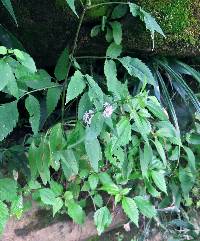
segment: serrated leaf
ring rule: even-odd
[[[137,58],[125,57],[122,58],[118,60],[121,62],[121,63],[127,70],[130,75],[133,76],[137,77],[138,79],[144,83],[146,81],[148,84],[155,85],[155,81],[153,76],[150,70],[142,61]]]
[[[7,204],[4,204],[1,200],[0,202],[0,234],[2,233],[5,227],[7,220],[8,222],[9,216],[9,211],[6,205]]]
[[[25,106],[29,114],[29,121],[31,125],[33,133],[36,135],[37,134],[39,130],[40,118],[40,104],[39,102],[34,96],[30,95],[26,98],[25,102]]]
[[[60,154],[62,166],[63,171],[66,178],[66,179],[70,179],[72,176],[76,176],[78,174],[79,166],[75,156],[73,150],[69,149],[70,150],[67,150],[60,152]]]
[[[54,200],[53,209],[53,218],[57,212],[62,208],[64,204],[61,198],[59,197],[58,197]]]
[[[52,88],[48,89],[47,94],[46,100],[47,112],[48,116],[54,111],[57,105],[61,95],[61,88],[57,87],[56,88]]]
[[[101,189],[102,190],[106,192],[111,195],[115,195],[114,196],[120,193],[120,189],[116,184],[112,183],[106,183],[106,185],[105,183]]]
[[[187,155],[188,164],[191,169],[191,171],[195,172],[196,170],[196,165],[195,156],[192,150],[191,149],[191,148],[184,146],[183,147]]]
[[[97,194],[95,196],[94,194],[93,200],[94,204],[98,207],[99,207],[99,208],[103,206],[103,199],[101,195]]]
[[[128,197],[123,197],[122,202],[122,207],[127,216],[129,217],[132,222],[136,224],[137,228],[138,226],[139,216],[138,209],[134,200]]]
[[[99,110],[100,109],[102,109],[104,101],[104,96],[102,91],[98,84],[97,84],[91,76],[87,75],[85,76],[86,78],[88,83],[89,89],[88,95],[90,99],[91,102],[94,103],[95,107]]]
[[[10,94],[17,98],[19,97],[19,95],[17,83],[11,67],[10,66],[10,65],[3,60],[0,60],[0,79],[1,77],[0,86],[0,91],[6,87],[7,85],[7,88]]]
[[[42,188],[44,189],[40,189],[39,192],[41,200],[44,204],[50,205],[54,205],[56,197],[54,193],[51,189],[47,188]]]
[[[120,4],[118,5],[113,9],[111,17],[112,19],[116,19],[121,18],[126,15],[126,14],[128,10],[128,6],[124,4]]]
[[[97,228],[98,234],[99,235],[101,235],[104,231],[107,227],[108,228],[112,221],[112,217],[110,213],[110,212],[107,207],[103,207],[99,209],[94,213],[94,222]]]
[[[92,103],[91,103],[89,98],[88,93],[84,93],[80,99],[78,106],[78,118],[79,120],[83,120],[83,115],[84,117],[85,112],[92,109]]]
[[[162,160],[165,167],[167,166],[167,162],[165,153],[164,149],[162,145],[157,138],[156,138],[154,143],[158,152],[158,153],[160,156]]]
[[[15,101],[10,103],[1,105],[0,108],[0,141],[2,141],[13,129],[16,125],[18,120],[19,115],[17,107],[17,102]]]
[[[23,204],[23,199],[22,195],[20,195],[11,203],[11,207],[10,209],[11,215],[16,216],[17,219],[20,219],[23,213],[23,207],[24,209]]]
[[[117,45],[120,45],[122,41],[122,27],[120,22],[116,21],[112,22],[110,24],[112,28],[113,33],[113,37],[114,41]]]
[[[195,175],[191,172],[190,168],[187,167],[185,168],[180,167],[179,172],[179,179],[181,184],[181,188],[183,193],[184,198],[188,198],[189,193],[191,190],[195,182]]]
[[[62,195],[63,191],[63,186],[59,183],[53,180],[51,180],[50,183],[50,187],[51,189],[54,193],[57,198],[59,196]]]
[[[113,43],[110,44],[106,52],[106,56],[114,59],[120,56],[120,55],[122,51],[122,47],[121,45],[117,45],[117,44],[113,42]]]
[[[10,0],[1,0],[2,3],[7,10],[9,12],[16,24],[17,25],[18,25],[16,17],[13,9],[12,4]]]
[[[149,218],[155,217],[157,214],[155,207],[150,203],[150,201],[141,196],[136,196],[134,199],[135,202],[140,212],[145,216]]]
[[[104,71],[107,81],[107,85],[108,91],[112,92],[118,99],[121,99],[120,94],[122,86],[120,81],[118,81],[117,76],[117,70],[115,62],[112,60],[106,60],[104,66]]]
[[[150,100],[148,100],[147,105],[147,107],[152,114],[156,117],[160,119],[162,121],[166,121],[168,120],[168,116],[165,113],[160,105],[154,101],[153,102],[150,98]]]
[[[78,17],[78,15],[75,8],[75,0],[66,0],[67,3],[76,16]]]
[[[70,81],[67,89],[66,102],[67,103],[72,100],[78,96],[82,93],[86,86],[84,79],[84,77],[80,71],[78,69],[71,78],[71,80]]]
[[[66,47],[62,52],[58,59],[54,72],[56,78],[60,81],[65,79],[66,78],[67,70],[69,63],[69,55],[68,50]]]
[[[116,126],[117,134],[117,143],[116,141],[115,145],[120,146],[124,146],[128,144],[130,142],[131,138],[131,127],[130,122],[126,117],[122,117],[120,121],[118,122]]]
[[[101,147],[99,142],[97,138],[93,138],[95,139],[86,139],[85,142],[85,146],[86,152],[88,156],[89,161],[91,166],[94,170],[96,172],[98,172],[99,166],[99,162],[102,158],[102,156]]]
[[[63,132],[61,123],[59,123],[57,124],[51,128],[49,137],[49,141],[51,153],[54,153],[60,150],[61,150],[63,142]]]
[[[70,217],[72,218],[75,223],[79,224],[83,224],[85,220],[86,215],[85,214],[85,213],[80,205],[75,202],[76,201],[70,200],[72,201],[68,201],[67,204],[68,212],[67,212]]]
[[[18,61],[32,73],[35,73],[37,71],[36,66],[34,61],[30,55],[20,50],[19,50],[18,49],[18,54],[16,54],[16,57]],[[19,56],[19,51],[20,51],[21,54]],[[15,54],[15,49],[14,52]]]
[[[5,201],[9,202],[15,200],[17,197],[17,184],[15,180],[8,178],[3,178],[1,179],[0,180],[0,199],[1,201]]]
[[[90,175],[88,179],[89,184],[92,190],[95,190],[97,187],[99,180],[99,178],[97,174],[94,173]]]
[[[164,173],[163,171],[156,171],[152,170],[151,175],[152,173],[152,178],[155,184],[159,189],[167,194],[167,190],[165,178]]]

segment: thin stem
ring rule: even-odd
[[[66,89],[66,88],[68,80],[70,70],[72,65],[72,61],[70,61],[69,65],[68,65],[66,77],[63,85],[62,98],[62,100],[61,114],[62,126],[64,122],[65,103]],[[78,27],[76,33],[73,46],[72,51],[70,56],[72,60],[73,59],[77,45],[77,43],[80,31],[85,14],[88,8],[85,6],[83,9],[83,11],[81,15]]]
[[[126,5],[130,3],[128,2],[124,2],[117,1],[113,2],[109,2],[101,3],[90,6],[87,8],[88,10],[91,9],[106,5],[117,4],[121,4]]]
[[[110,59],[110,57],[102,56],[77,56],[74,58],[79,59]]]
[[[62,85],[55,85],[53,86],[45,87],[38,89],[27,92],[21,96],[20,96],[18,100],[19,100],[26,96],[27,95],[31,94],[32,93],[41,91],[49,89],[58,87],[62,87]]]

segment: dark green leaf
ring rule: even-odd
[[[114,41],[117,45],[120,45],[122,41],[122,27],[120,22],[116,21],[110,23],[113,31],[113,35]]]
[[[54,73],[56,78],[61,81],[62,80],[64,80],[66,78],[67,70],[69,63],[69,54],[67,49],[65,48],[61,54],[57,62]]]
[[[14,20],[16,24],[17,25],[18,25],[16,17],[13,9],[12,4],[10,0],[1,0],[2,3],[7,10],[10,14]]]
[[[54,111],[57,105],[60,98],[61,92],[61,88],[57,87],[56,88],[52,88],[48,89],[47,94],[46,100],[47,112],[48,116]]]
[[[118,55],[119,57],[122,51],[122,46],[120,45],[115,44],[117,43],[111,43],[108,48],[106,54],[106,56],[114,59],[118,57]]]
[[[113,10],[111,17],[113,19],[117,19],[122,17],[125,16],[128,10],[128,6],[124,4],[120,4],[116,6]]]

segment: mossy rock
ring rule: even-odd
[[[122,19],[123,27],[124,50],[129,54],[135,54],[135,52],[143,54],[157,54],[183,56],[192,56],[200,54],[199,48],[200,30],[200,0],[139,0],[134,1],[155,17],[165,32],[166,39],[156,34],[155,43],[155,49],[152,53],[152,43],[149,32],[145,30],[144,25],[138,20],[130,16]],[[43,67],[55,65],[57,59],[60,53],[65,46],[70,46],[73,41],[73,37],[78,23],[78,19],[67,6],[66,0],[45,0],[41,1],[29,0],[15,0],[14,7],[19,25],[18,29],[12,21],[9,15],[2,6],[0,10],[0,17],[1,23],[19,38],[25,47],[36,60],[39,66]],[[87,54],[104,55],[106,50],[107,44],[103,39],[99,38],[90,39],[90,31],[92,27],[101,21],[101,16],[108,14],[112,9],[113,6],[108,5],[97,8],[88,11],[80,33],[80,37],[78,45],[78,55]],[[92,4],[107,2],[106,0],[91,0]],[[80,12],[81,6],[77,5],[77,11]]]

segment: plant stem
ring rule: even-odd
[[[116,1],[114,2],[109,2],[101,3],[93,5],[92,5],[87,8],[88,10],[91,9],[106,5],[117,4],[122,4],[126,5],[130,3],[128,2],[124,2]]]
[[[64,123],[64,118],[65,106],[66,90],[69,74],[72,64],[72,61],[70,61],[68,66],[67,71],[66,77],[63,85],[62,98],[61,116],[62,126]],[[73,59],[77,45],[77,43],[80,31],[85,14],[88,8],[85,6],[84,5],[83,11],[81,15],[78,27],[76,33],[72,49],[71,56],[70,54],[71,59]]]

